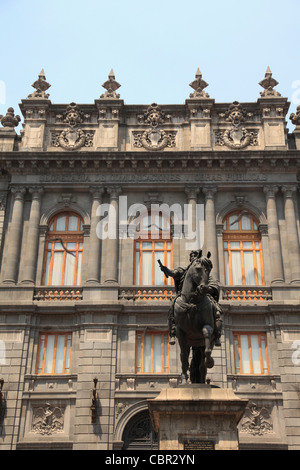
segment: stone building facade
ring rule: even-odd
[[[157,440],[149,421],[147,399],[156,397],[161,388],[178,386],[181,369],[178,344],[169,345],[167,322],[168,312],[175,290],[171,279],[165,279],[158,268],[158,259],[170,267],[187,266],[191,249],[211,250],[214,276],[222,283],[220,303],[224,312],[221,346],[213,350],[215,366],[209,373],[212,385],[233,388],[237,395],[250,401],[239,427],[240,448],[245,449],[300,449],[300,274],[299,211],[300,113],[288,116],[295,127],[291,134],[287,130],[288,100],[276,90],[277,83],[269,68],[260,84],[263,90],[255,103],[216,103],[204,90],[208,87],[199,70],[190,85],[194,89],[183,105],[126,105],[117,92],[120,86],[112,71],[104,85],[104,93],[91,104],[53,104],[47,92],[50,86],[43,71],[33,85],[34,90],[20,105],[24,125],[20,132],[16,131],[21,119],[11,108],[1,117],[0,140],[0,232],[1,254],[0,307],[0,450],[19,449],[156,449]]]

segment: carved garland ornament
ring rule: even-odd
[[[246,115],[246,111],[242,107],[240,103],[236,102],[230,105],[225,115],[227,122],[231,122],[232,125],[230,129],[225,130],[224,132],[220,131],[216,133],[217,139],[217,145],[225,145],[229,148],[238,150],[246,147],[250,145],[257,145],[257,131],[249,132],[245,127],[241,127],[241,123],[245,121]]]
[[[84,120],[84,114],[80,111],[78,107],[75,103],[71,103],[64,114],[64,118],[63,122],[68,124],[69,128],[62,131],[59,135],[54,134],[52,138],[52,145],[57,147],[61,147],[66,150],[77,150],[82,147],[85,146],[89,147],[92,146],[92,137],[91,133],[86,134],[81,128],[76,129],[77,125],[82,123]]]
[[[175,147],[175,140],[176,132],[162,130],[160,126],[164,123],[165,119],[165,115],[157,104],[155,103],[149,106],[144,116],[144,122],[150,125],[152,127],[150,129],[143,132],[133,132],[133,137],[134,139],[133,146],[139,148],[143,147],[147,150],[152,151],[158,151],[163,149],[167,147]]]

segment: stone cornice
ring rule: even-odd
[[[192,172],[203,170],[212,171],[229,170],[235,172],[255,171],[260,172],[264,170],[286,173],[300,171],[300,150],[273,150],[271,151],[252,151],[240,152],[234,151],[218,152],[214,151],[148,152],[94,152],[90,151],[74,152],[31,152],[27,151],[9,152],[0,152],[0,167],[4,174],[39,174],[50,171],[62,173],[64,171],[79,171],[88,173],[97,171],[106,172],[113,171],[125,173],[139,172],[147,172],[151,171],[172,173],[177,172]]]

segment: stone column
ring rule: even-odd
[[[289,259],[291,274],[291,282],[300,282],[300,260],[299,241],[297,229],[297,225],[295,213],[295,204],[294,199],[296,192],[296,186],[284,186],[281,188],[284,195],[284,206],[286,226],[288,245]]]
[[[24,253],[21,259],[21,263],[23,264],[23,268],[22,283],[35,283],[36,269],[38,251],[39,233],[40,214],[41,202],[41,197],[43,193],[43,188],[39,187],[33,187],[28,189],[32,196],[31,208],[30,210],[29,225],[27,234],[27,238],[25,246]]]
[[[206,249],[205,256],[207,251],[211,251],[211,258],[213,265],[213,269],[212,273],[216,280],[219,280],[218,250],[217,237],[216,220],[215,207],[214,196],[217,191],[217,187],[205,187],[202,189],[205,196],[205,251]]]
[[[20,247],[23,229],[23,219],[24,197],[26,191],[25,187],[15,187],[11,189],[13,196],[13,205],[10,225],[8,233],[9,239],[5,242],[6,250],[4,254],[5,259],[4,268],[3,282],[10,283],[16,283],[17,281],[19,259],[20,251]]]
[[[266,196],[266,204],[268,227],[269,251],[270,255],[271,273],[271,283],[284,282],[284,277],[282,261],[282,256],[280,239],[278,221],[276,203],[276,194],[278,191],[278,187],[271,185],[264,187],[264,192]]]
[[[97,233],[97,225],[99,221],[99,214],[97,214],[98,209],[101,204],[102,200],[102,196],[104,189],[100,187],[91,187],[90,191],[92,194],[93,199],[91,213],[91,221],[90,234],[89,245],[87,269],[87,283],[100,283],[100,266],[101,262],[100,258],[101,244],[101,240]]]
[[[118,283],[118,269],[119,247],[119,196],[121,192],[121,187],[111,187],[106,190],[110,196],[109,223],[111,232],[106,240],[104,241],[105,259],[103,280],[107,283]]]

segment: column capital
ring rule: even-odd
[[[185,192],[189,199],[196,199],[198,194],[199,194],[200,190],[199,186],[197,185],[189,185],[185,186]]]
[[[297,190],[297,185],[284,185],[280,187],[285,199],[288,198],[293,198],[294,194]]]
[[[265,194],[268,198],[272,198],[275,197],[276,193],[279,191],[279,187],[276,185],[267,185],[265,186],[264,186],[263,190]]]
[[[214,199],[214,196],[217,191],[218,188],[215,186],[204,186],[202,189],[202,190],[205,195],[205,199]]]
[[[100,186],[94,185],[96,186],[90,186],[89,188],[89,192],[92,194],[93,200],[101,199],[104,192],[104,188]]]
[[[29,193],[32,194],[32,199],[37,199],[39,200],[44,192],[44,188],[41,186],[30,186],[28,189]]]
[[[26,192],[26,187],[24,186],[11,186],[10,190],[13,195],[15,200],[17,199],[22,200],[24,199],[24,196]]]
[[[117,199],[120,194],[121,194],[122,190],[123,189],[119,186],[109,186],[111,187],[107,187],[107,191],[110,196],[111,199]]]

